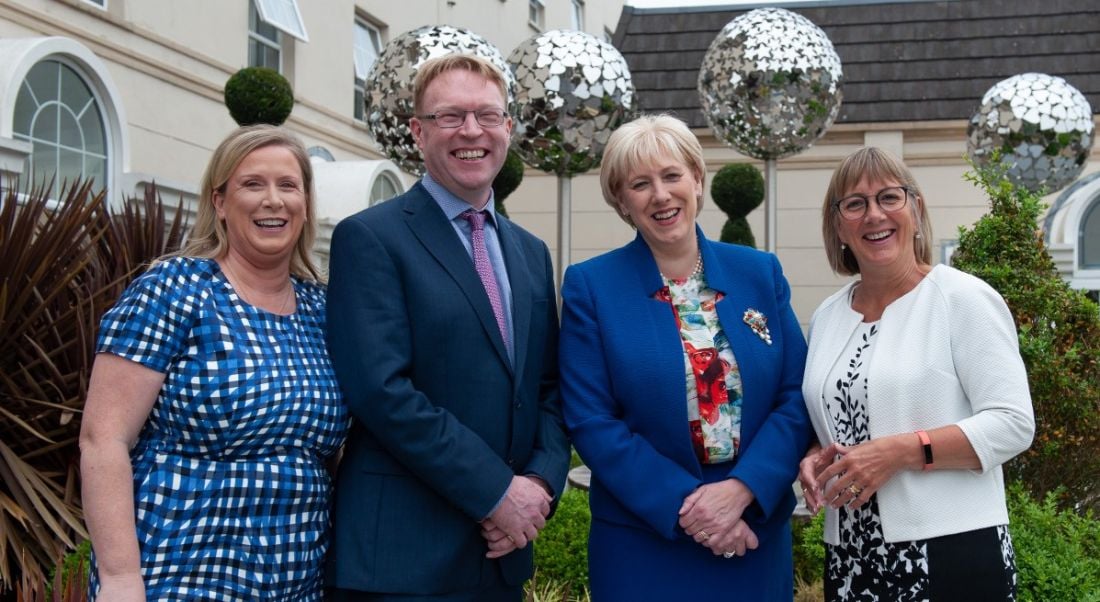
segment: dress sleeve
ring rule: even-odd
[[[955,291],[950,303],[951,349],[956,372],[974,413],[957,424],[967,437],[980,461],[983,472],[1000,465],[1028,448],[1034,435],[1034,418],[1026,370],[1019,352],[1017,331],[1007,306],[1001,297],[992,287],[976,279],[966,281],[971,285]]]
[[[100,323],[96,349],[97,353],[110,353],[141,364],[153,370],[164,373],[173,359],[183,350],[190,327],[190,317],[194,299],[194,282],[198,277],[197,272],[186,267],[192,262],[179,258],[158,264],[132,282],[112,308],[105,313]]]

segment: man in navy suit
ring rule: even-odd
[[[421,64],[414,85],[415,114],[409,123],[428,173],[406,193],[341,221],[333,235],[328,293],[328,341],[332,362],[354,420],[336,482],[333,535],[326,565],[332,599],[339,601],[520,601],[523,582],[533,574],[531,546],[564,485],[570,451],[559,406],[556,359],[558,330],[552,267],[545,243],[493,211],[492,182],[505,160],[512,126],[502,74],[486,60],[450,54]]]

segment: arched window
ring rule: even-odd
[[[369,199],[369,205],[372,206],[394,197],[403,192],[403,187],[390,173],[380,172],[371,187]]]
[[[33,147],[32,154],[27,158],[23,174],[35,183],[55,178],[56,185],[79,178],[93,179],[98,190],[108,185],[108,147],[104,119],[100,104],[87,83],[75,69],[61,60],[41,60],[33,66],[20,86],[14,109],[13,138],[30,142]]]
[[[1079,245],[1080,269],[1100,269],[1100,197],[1096,197],[1089,208],[1085,210],[1081,223]]]

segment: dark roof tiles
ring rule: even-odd
[[[1086,96],[1095,113],[1100,111],[1100,2],[1089,0],[958,0],[931,2],[923,1],[787,6],[821,27],[833,42],[844,68],[844,100],[837,122],[857,123],[969,119],[984,93],[998,81],[1023,72],[1040,72],[1063,77]],[[699,108],[696,81],[704,53],[723,26],[746,10],[712,9],[638,9],[626,6],[613,39],[631,67],[642,110],[675,112],[694,127],[707,127]]]

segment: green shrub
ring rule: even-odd
[[[1021,602],[1100,601],[1100,522],[1090,513],[1080,516],[1070,511],[1057,509],[1057,492],[1051,492],[1040,502],[1033,500],[1019,482],[1008,487],[1008,496],[1011,533],[1015,547],[1018,572],[1018,598]]]
[[[792,538],[795,578],[806,583],[813,583],[822,579],[825,565],[825,553],[823,541],[824,512],[820,512],[815,516],[809,519],[798,517],[792,518]]]
[[[588,555],[587,544],[591,519],[588,501],[588,492],[576,489],[570,489],[565,492],[558,504],[555,513],[534,543],[534,558],[539,578],[564,584],[575,594],[588,587]]]
[[[1070,510],[1058,510],[1059,492],[1050,492],[1042,502],[1034,501],[1020,482],[1008,486],[1007,497],[1011,533],[1015,549],[1018,574],[1018,599],[1022,602],[1057,602],[1100,601],[1100,522],[1088,511],[1083,517]],[[825,557],[823,538],[823,512],[810,521],[795,518],[792,522],[796,581],[806,584],[811,590],[823,577]]]
[[[1059,276],[1036,225],[1043,207],[1039,195],[1012,184],[994,159],[992,167],[978,168],[966,177],[985,191],[991,202],[991,211],[970,229],[960,229],[960,242],[952,264],[985,280],[1003,296],[1012,313],[1019,332],[1020,351],[1027,368],[1036,421],[1036,437],[1030,449],[1004,466],[1008,481],[1021,481],[1036,499],[1044,499],[1051,491],[1060,490],[1059,507],[1100,510],[1100,313],[1097,304],[1078,291],[1072,290]]]
[[[247,67],[236,72],[226,83],[224,91],[224,100],[232,118],[241,126],[260,124],[282,125],[293,110],[294,98],[292,89],[287,79],[275,70],[263,67]]]
[[[728,220],[722,230],[720,241],[755,247],[755,239],[746,218],[764,200],[764,180],[758,169],[748,164],[730,164],[721,168],[715,176],[711,185],[711,195],[717,207],[728,215]]]
[[[492,185],[496,212],[508,218],[503,202],[521,183],[524,175],[524,163],[518,154],[513,151],[509,151],[505,162],[500,171],[494,179]]]

